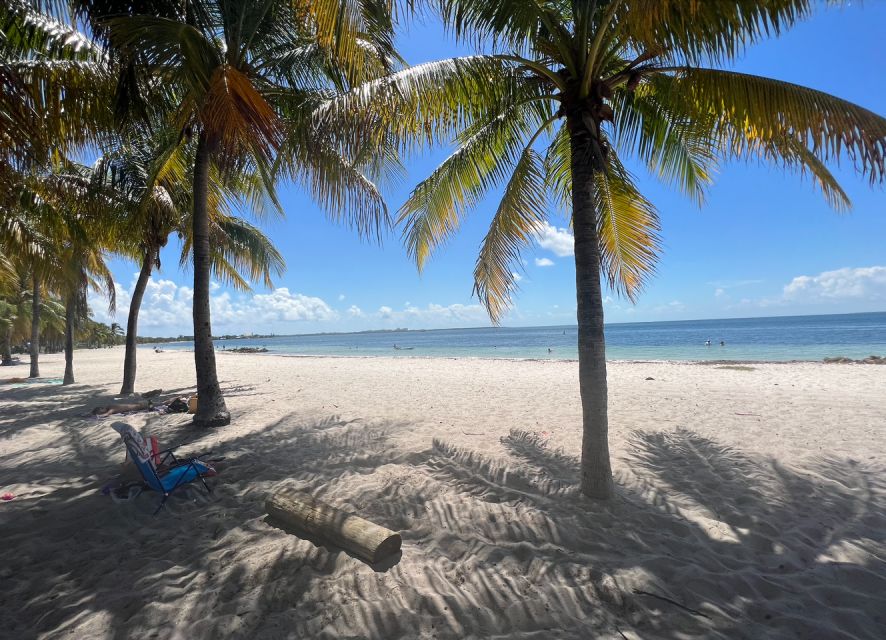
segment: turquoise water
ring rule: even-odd
[[[886,355],[886,312],[879,313],[613,324],[606,325],[607,355],[610,360],[739,360],[781,361],[798,360],[819,361],[827,357],[843,356],[858,359],[871,355]],[[281,336],[272,338],[216,340],[217,349],[246,346],[267,348],[270,353],[298,355],[448,357],[478,357],[564,359],[577,359],[577,332],[574,326],[460,329]],[[164,349],[193,349],[191,341],[160,345]]]

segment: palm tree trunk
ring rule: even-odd
[[[40,282],[35,272],[32,278],[32,308],[31,325],[30,348],[30,369],[29,378],[37,378],[40,376],[39,369],[39,352],[40,330]]]
[[[193,312],[195,359],[198,400],[198,408],[193,421],[195,425],[211,427],[230,424],[230,417],[218,382],[210,318],[210,300],[209,295],[210,279],[209,223],[207,205],[209,170],[213,146],[202,131],[198,141],[194,170],[193,243],[194,277]]]
[[[154,250],[145,253],[139,276],[134,289],[130,303],[125,344],[124,375],[120,395],[133,394],[137,368],[137,329],[139,312],[145,290],[152,271],[154,259]]]
[[[0,360],[0,366],[11,366],[12,364],[11,344],[12,338],[12,323],[11,320],[3,335],[2,350],[2,360]]]
[[[64,344],[65,358],[65,368],[64,372],[63,385],[74,384],[73,358],[74,342],[74,329],[76,309],[76,298],[75,294],[69,294],[66,301],[65,314],[65,340]]]
[[[613,487],[608,442],[607,383],[600,257],[595,204],[593,194],[594,157],[600,157],[598,144],[579,117],[569,117],[573,184],[572,188],[578,332],[579,380],[583,417],[583,430],[581,472],[581,491],[591,498],[606,499],[612,496]]]

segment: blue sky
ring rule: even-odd
[[[638,168],[634,169],[642,190],[658,206],[662,217],[664,253],[657,272],[635,306],[611,293],[605,303],[607,322],[878,311],[886,309],[886,192],[880,187],[872,188],[847,165],[835,171],[855,206],[848,216],[834,213],[809,181],[768,166],[732,164],[722,166],[703,210]],[[270,291],[257,287],[254,295],[213,288],[213,328],[215,333],[295,333],[399,327],[424,328],[489,325],[486,315],[471,295],[473,261],[497,202],[496,192],[474,211],[458,236],[434,256],[421,276],[405,254],[398,229],[388,235],[381,246],[360,240],[352,230],[332,223],[296,186],[280,188],[286,218],[261,223],[286,258],[287,270]],[[886,1],[824,11],[781,37],[755,46],[733,67],[737,70],[795,82],[840,96],[883,115],[886,109]],[[541,245],[527,249],[514,309],[503,322],[507,325],[569,324],[575,321],[574,274],[565,218],[555,215]],[[191,273],[177,270],[177,248],[174,238],[164,255],[164,269],[153,276],[142,309],[139,334],[152,336],[190,334]],[[413,64],[470,52],[454,43],[433,20],[412,26],[399,37],[400,52]],[[428,175],[447,154],[445,147],[407,160],[408,178],[385,194],[392,211],[396,211],[416,183]],[[115,259],[111,267],[119,286],[117,318],[109,317],[98,299],[91,301],[97,319],[124,323],[137,266]]]

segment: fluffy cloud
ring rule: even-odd
[[[794,278],[783,288],[783,296],[786,300],[808,303],[831,302],[858,300],[871,301],[886,300],[886,266],[871,266],[873,267],[845,268],[823,272],[814,276],[801,275]]]
[[[347,314],[351,317],[364,317],[365,315],[363,311],[356,305],[351,305],[349,309],[347,310]]]
[[[523,276],[515,272],[512,272],[511,275],[515,283],[518,283],[523,280]]]
[[[541,267],[549,267],[554,265],[555,263],[551,260],[547,258],[535,258],[534,262],[536,266]]]
[[[539,246],[550,251],[559,257],[574,256],[574,236],[565,228],[558,228],[551,225],[544,221],[538,228],[537,235],[537,242]]]
[[[293,330],[291,323],[316,323],[338,320],[338,315],[323,299],[290,292],[285,286],[264,294],[232,296],[230,292],[217,293],[221,288],[213,282],[211,302],[213,333],[229,333],[278,331]],[[139,314],[139,334],[144,335],[187,335],[192,333],[192,310],[193,292],[191,288],[165,279],[152,278],[148,281]],[[89,301],[95,319],[104,322],[125,324],[135,283],[134,277],[128,289],[116,282],[117,309],[115,314],[107,312],[107,302],[96,294],[90,294]]]

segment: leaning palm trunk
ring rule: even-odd
[[[30,367],[29,378],[39,378],[39,352],[40,330],[40,283],[36,274],[33,275],[32,298],[31,331],[30,342]]]
[[[136,376],[137,364],[137,326],[140,307],[153,266],[153,252],[147,252],[144,257],[142,267],[132,295],[129,310],[125,347],[124,372],[122,387],[120,393],[122,395],[128,395],[133,393]]]
[[[209,222],[207,205],[209,170],[212,146],[204,131],[200,136],[197,147],[194,170],[193,237],[194,282],[193,309],[195,360],[197,382],[198,406],[193,423],[198,426],[222,426],[230,423],[230,417],[218,382],[210,317],[210,301],[209,297],[210,277]]]
[[[599,157],[599,148],[585,125],[578,116],[569,118],[572,171],[573,229],[574,229],[578,338],[579,379],[583,419],[582,459],[581,464],[581,491],[591,498],[610,498],[612,491],[612,478],[609,455],[608,438],[607,382],[599,242],[593,186],[595,156]]]
[[[76,310],[76,294],[69,294],[66,302],[65,311],[65,335],[64,340],[65,362],[65,367],[63,381],[63,385],[74,384],[73,358],[74,342],[74,330]]]

